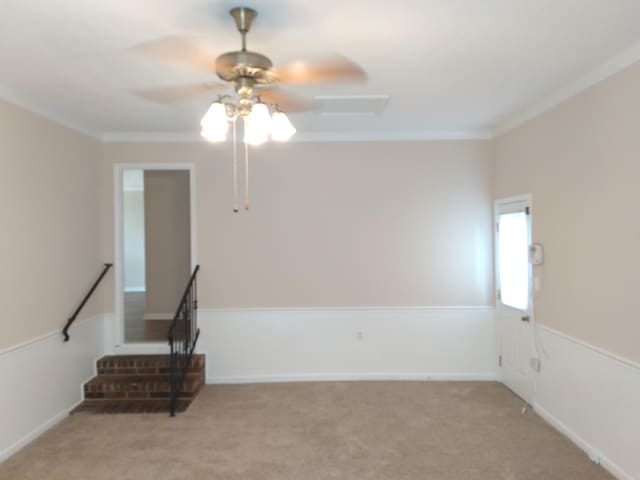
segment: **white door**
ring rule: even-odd
[[[531,403],[533,396],[533,390],[531,360],[533,356],[533,317],[531,280],[532,272],[529,256],[529,249],[531,242],[531,204],[530,197],[518,197],[496,201],[496,245],[497,315],[500,338],[502,377],[503,383],[526,402]]]

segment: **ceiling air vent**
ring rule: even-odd
[[[389,100],[389,95],[320,95],[314,97],[315,103],[317,107],[314,111],[317,115],[326,116],[371,116],[381,114],[385,109]]]

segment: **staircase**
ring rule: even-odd
[[[170,359],[169,355],[116,355],[103,357],[97,361],[97,376],[84,385],[84,401],[71,412],[72,414],[83,413],[169,413],[170,384],[169,379]],[[176,411],[181,412],[186,410],[205,382],[205,356],[200,354],[194,354],[191,359],[178,400]]]

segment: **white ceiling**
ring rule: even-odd
[[[175,106],[159,106],[131,94],[132,89],[215,80],[206,73],[140,56],[129,47],[167,35],[206,34],[219,53],[238,49],[239,37],[227,10],[239,3],[257,9],[259,14],[248,40],[249,48],[268,55],[276,65],[313,54],[339,52],[359,63],[370,75],[366,86],[300,87],[291,90],[303,96],[362,95],[387,95],[391,98],[381,115],[326,117],[311,113],[291,115],[302,138],[426,138],[482,135],[497,128],[537,102],[588,75],[621,52],[636,51],[640,43],[640,0],[330,0],[314,1],[292,0],[231,1],[197,0],[2,0],[0,6],[0,85],[4,96],[64,123],[105,138],[133,138],[147,135],[172,137],[197,135],[198,121],[215,95]]]

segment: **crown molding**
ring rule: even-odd
[[[508,115],[505,120],[499,123],[492,130],[492,137],[498,137],[514,129],[519,126],[585,91],[591,87],[640,61],[640,41],[610,59],[579,79],[551,93]]]
[[[83,127],[57,114],[42,108],[36,105],[30,101],[3,86],[0,86],[0,99],[23,109],[31,113],[47,120],[55,124],[59,125],[96,140],[101,141],[101,134]]]
[[[463,131],[433,131],[411,132],[309,132],[296,134],[288,143],[302,143],[315,142],[319,143],[330,142],[360,142],[391,141],[426,141],[449,140],[484,140],[493,138],[491,132],[483,130],[467,130]],[[121,132],[112,132],[101,135],[100,139],[106,143],[207,143],[200,135],[195,133],[166,133],[144,132],[137,133]]]
[[[536,100],[508,115],[491,129],[429,131],[333,132],[300,132],[290,140],[295,143],[316,142],[350,142],[407,141],[470,140],[489,140],[500,136],[555,107],[602,81],[640,61],[640,41],[615,56],[579,79]],[[84,127],[57,114],[42,108],[5,87],[0,86],[0,99],[24,109],[45,119],[96,140],[106,143],[199,143],[204,141],[198,133],[171,132],[110,132],[100,133]]]
[[[365,141],[369,142],[382,141],[426,141],[449,140],[469,140],[488,139],[492,138],[491,132],[483,130],[461,130],[457,131],[394,131],[372,132],[307,132],[296,135],[295,142],[354,142]]]

